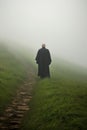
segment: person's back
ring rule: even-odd
[[[46,77],[50,77],[49,66],[51,62],[51,58],[49,50],[45,48],[45,44],[42,44],[42,48],[38,50],[37,56],[36,57],[36,61],[38,65],[38,76],[43,77],[41,78]]]
[[[44,48],[42,48],[38,51],[38,55],[39,55],[38,59],[37,59],[39,63],[49,64],[51,61],[50,55],[49,54],[49,50],[43,47]]]

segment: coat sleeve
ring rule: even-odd
[[[50,65],[52,61],[51,58],[51,56],[49,50],[48,51],[48,64]]]
[[[37,64],[39,63],[39,51],[38,51],[35,59]]]

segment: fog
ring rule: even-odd
[[[52,56],[52,57],[57,56],[64,59],[74,63],[82,66],[87,67],[87,13],[87,0],[0,0],[0,41],[6,42],[12,45],[13,46],[15,42],[16,47],[20,46],[19,47],[23,46],[29,48],[34,51],[35,55],[36,55],[38,49],[41,48],[41,43],[45,43],[47,48],[49,49]]]

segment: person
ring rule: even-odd
[[[47,49],[45,44],[42,44],[42,48],[38,50],[37,54],[35,59],[37,64],[38,64],[38,76],[40,76],[40,78],[50,77],[50,73],[49,66],[51,63],[51,56],[49,50]]]

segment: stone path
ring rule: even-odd
[[[32,76],[31,77],[30,76],[28,80],[27,78],[27,81],[21,86],[19,88],[16,93],[15,97],[13,98],[12,103],[8,106],[4,112],[3,116],[1,117],[0,118],[0,130],[19,130],[20,128],[21,121],[25,113],[30,109],[28,104],[32,97],[31,93],[32,91],[32,87],[34,83],[34,79],[32,75],[32,73],[28,75]]]

